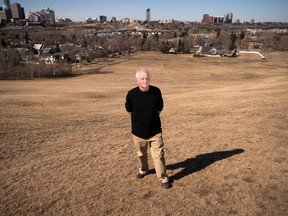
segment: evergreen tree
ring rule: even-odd
[[[235,43],[237,38],[237,34],[234,32],[232,32],[230,38],[231,39],[231,43],[229,49],[232,50],[236,49],[237,47]]]
[[[240,35],[240,40],[243,40],[245,37],[245,32],[243,30]]]
[[[7,44],[3,38],[1,38],[1,46],[5,48],[7,47]]]
[[[141,49],[144,50],[144,46],[146,42],[147,38],[146,32],[143,32],[143,37],[141,43]]]
[[[25,31],[24,34],[24,39],[26,44],[30,43],[29,42],[29,36],[27,31]]]

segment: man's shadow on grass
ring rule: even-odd
[[[204,154],[198,155],[194,158],[189,158],[184,161],[178,163],[167,165],[167,169],[172,170],[173,170],[181,168],[183,169],[179,172],[169,177],[171,181],[178,180],[195,172],[197,172],[203,169],[217,161],[219,161],[233,156],[234,155],[243,153],[245,151],[242,149],[233,149],[235,150],[227,151],[221,151]]]

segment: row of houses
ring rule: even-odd
[[[258,43],[254,40],[252,38],[246,37],[241,42],[238,48],[234,50],[230,50],[226,53],[212,46],[212,45],[213,44],[205,42],[203,45],[199,45],[195,46],[194,45],[193,54],[195,57],[213,56],[224,57],[238,57],[240,52],[244,53],[250,53],[257,52],[261,57],[262,58],[266,58],[261,54],[263,51],[263,45],[262,43]]]
[[[65,44],[59,44],[57,47],[53,46],[46,47],[42,44],[35,44],[33,47],[34,54],[38,56],[40,61],[44,62],[47,64],[53,64],[57,60],[75,61],[80,62],[83,56],[90,55],[85,53],[88,50],[79,44],[67,43]],[[197,57],[210,56],[218,56],[237,57],[239,54],[239,50],[253,51],[261,51],[263,47],[263,44],[257,43],[253,40],[248,38],[242,41],[238,50],[232,50],[225,54],[223,51],[213,47],[211,43],[207,42],[203,43],[202,45],[198,45],[194,46],[192,51],[193,55]],[[23,48],[19,49],[18,47],[17,51],[18,50],[21,55],[24,61],[23,55],[28,57],[28,50]],[[176,48],[172,48],[167,52],[171,54],[176,54],[178,53]],[[102,46],[96,45],[92,50],[103,50]],[[69,50],[77,50],[74,56],[69,56]]]

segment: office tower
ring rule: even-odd
[[[12,18],[15,19],[25,19],[24,7],[23,9],[20,4],[16,3],[15,3],[11,5],[10,10],[11,8]]]
[[[98,18],[100,18],[100,22],[102,23],[107,22],[107,16],[102,15]]]
[[[225,14],[224,17],[224,23],[232,23],[233,17],[233,13],[227,13],[229,14]]]
[[[151,12],[149,8],[146,10],[146,21],[150,22],[151,20]]]
[[[10,22],[11,17],[12,19],[11,10],[7,9],[3,10],[0,10],[0,19],[6,22]]]
[[[231,23],[232,23],[233,17],[233,13],[228,13],[227,17],[228,15],[228,22]]]
[[[209,23],[209,16],[210,18],[209,14],[204,14],[202,19],[202,23]]]
[[[41,13],[45,14],[45,20],[46,18],[45,22],[51,23],[55,22],[55,12],[51,9],[48,7],[49,8],[44,7],[40,12],[43,12]]]
[[[10,0],[3,0],[3,9],[9,9],[10,7]]]

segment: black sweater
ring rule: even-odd
[[[147,138],[153,136],[162,131],[160,117],[158,112],[162,111],[163,107],[163,100],[161,92],[159,88],[150,85],[148,91],[144,92],[139,89],[139,87],[134,88],[128,92],[125,105],[127,112],[131,112],[132,135],[133,134],[141,138]]]

